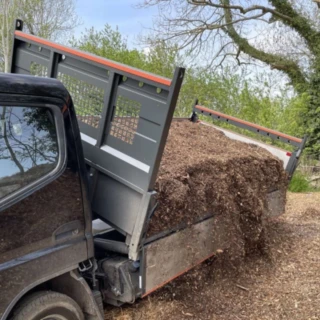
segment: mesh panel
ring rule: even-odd
[[[35,76],[46,77],[48,76],[48,70],[47,66],[42,65],[34,62],[31,62],[30,67],[30,74]]]
[[[83,122],[89,125],[94,127],[98,127],[99,122],[101,115],[104,103],[104,90],[91,84],[85,82],[60,72],[59,72],[57,78],[62,82],[69,92],[72,98],[78,119]]]
[[[137,129],[139,119],[139,115],[141,107],[140,103],[134,100],[129,99],[119,95],[117,99],[116,106],[115,115],[113,120],[110,132],[111,135],[127,143],[131,144],[133,143],[134,135]]]

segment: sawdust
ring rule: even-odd
[[[270,236],[269,249],[269,255],[252,255],[239,262],[230,261],[226,255],[222,254],[198,267],[146,298],[131,306],[106,310],[105,319],[110,320],[136,320],[140,319],[159,320],[178,320],[182,319],[213,320],[310,320],[320,319],[320,217],[318,209],[320,201],[320,193],[300,194],[289,193],[285,216],[269,221],[267,231]]]

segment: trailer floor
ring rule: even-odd
[[[232,320],[247,319],[261,320],[272,319],[305,320],[320,319],[320,193],[299,194],[289,193],[286,214],[270,223],[270,245],[265,255],[253,255],[242,261],[231,261],[224,252],[219,257],[201,265],[145,299],[138,301],[135,305],[117,309],[106,309],[105,319],[120,320],[154,319],[161,320],[195,319],[200,320]]]

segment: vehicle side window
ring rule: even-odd
[[[53,114],[51,112],[49,108],[37,107],[0,106],[0,199],[1,199],[27,185],[46,175],[57,167],[59,156],[59,152],[57,136]]]

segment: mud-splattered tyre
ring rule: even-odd
[[[82,311],[78,304],[74,300],[67,296],[56,292],[48,291],[40,291],[42,292],[37,292],[28,296],[24,299],[21,302],[14,311],[11,320],[84,320],[84,316]]]

